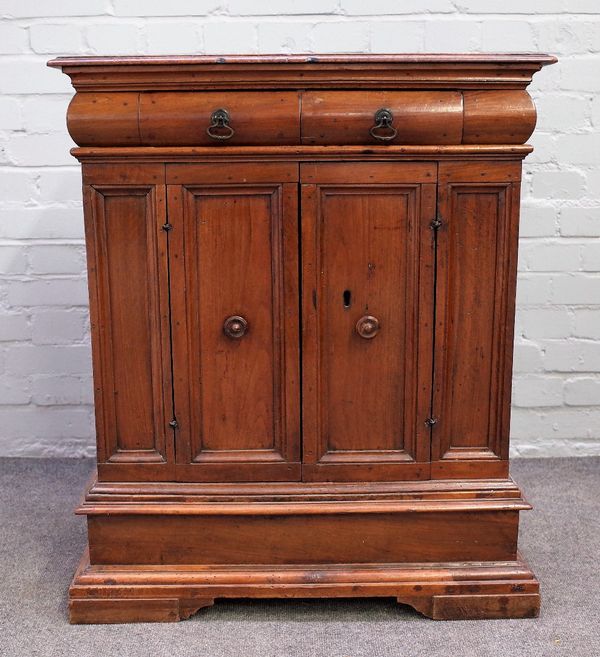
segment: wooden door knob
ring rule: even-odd
[[[380,329],[380,323],[378,319],[373,316],[367,315],[360,318],[356,324],[356,331],[361,338],[368,339],[372,339],[377,335]]]
[[[227,337],[234,339],[239,339],[243,337],[247,331],[248,327],[248,323],[246,319],[241,316],[229,316],[224,322],[223,327],[223,331]]]

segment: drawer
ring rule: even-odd
[[[463,117],[462,93],[453,91],[364,91],[334,91],[330,92],[305,92],[302,98],[302,144],[461,144]]]
[[[298,144],[300,136],[300,115],[298,92],[151,92],[140,94],[139,109],[139,123],[141,144],[152,146],[169,146],[263,145]]]

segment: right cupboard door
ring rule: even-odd
[[[477,477],[499,477],[508,475],[508,450],[515,291],[517,262],[520,163],[447,162],[440,163],[438,208],[442,223],[437,235],[436,315],[433,413],[437,420],[432,433],[432,478]]]
[[[392,480],[429,478],[430,472],[430,429],[427,423],[431,407],[433,335],[434,256],[435,240],[430,225],[435,216],[436,164],[422,163],[308,163],[301,165],[302,281],[303,480],[315,481]]]

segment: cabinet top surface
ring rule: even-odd
[[[554,56],[541,53],[473,53],[439,54],[402,53],[398,54],[311,54],[239,55],[124,56],[62,57],[51,60],[48,65],[55,67],[80,66],[174,65],[217,64],[319,64],[342,63],[365,64],[379,63],[398,64],[507,64],[536,64],[543,66],[557,61]]]
[[[155,90],[250,89],[365,88],[447,88],[460,89],[487,88],[525,88],[531,81],[532,75],[542,67],[555,62],[556,58],[546,54],[527,53],[519,54],[482,54],[366,54],[226,55],[81,57],[62,57],[49,61],[48,66],[60,68],[70,76],[75,89],[86,91]]]

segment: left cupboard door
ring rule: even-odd
[[[162,228],[166,223],[164,165],[128,166],[84,163],[84,207],[87,247],[99,478],[106,480],[167,480],[172,478],[174,455],[174,429],[169,425],[173,417],[171,358],[170,349],[168,233]]]
[[[167,164],[169,235],[170,240],[175,411],[177,420],[176,439],[177,480],[187,481],[245,482],[254,481],[291,481],[300,479],[298,231],[298,164],[277,162],[237,163]]]

